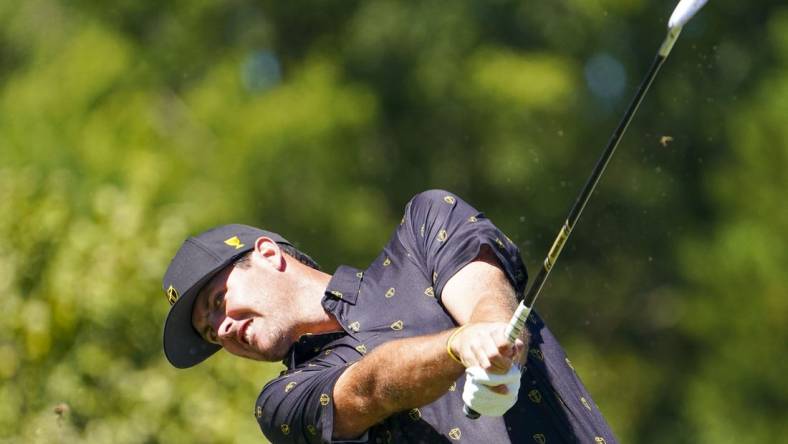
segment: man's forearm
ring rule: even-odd
[[[508,322],[512,316],[517,307],[517,300],[514,290],[506,278],[498,275],[497,279],[491,279],[475,306],[471,314],[470,322]]]
[[[470,314],[469,322],[509,322],[517,307],[517,296],[505,273],[500,267],[498,260],[488,246],[484,245],[475,261],[468,266],[466,277],[457,291],[461,291],[468,295],[465,299],[475,298],[476,302]],[[528,335],[526,330],[521,339],[528,345]]]
[[[483,245],[474,261],[468,264],[447,283],[443,296],[444,303],[460,325],[472,322],[508,322],[516,309],[518,303],[514,289],[504,273],[498,260],[488,245]],[[465,311],[465,307],[470,307],[471,311]]]
[[[444,394],[454,382],[464,371],[464,367],[450,358],[446,351],[446,343],[452,330],[433,335],[416,337],[392,341],[381,345],[360,361],[349,368],[337,384],[334,395],[336,405],[334,438],[353,438],[372,425],[396,412],[429,404]],[[367,412],[360,416],[358,412]]]

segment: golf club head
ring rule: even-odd
[[[708,0],[680,0],[669,20],[668,25],[669,30],[682,27],[706,4]]]

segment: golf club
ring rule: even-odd
[[[669,20],[667,35],[660,48],[649,70],[615,131],[572,207],[566,220],[545,259],[542,267],[530,286],[524,298],[520,303],[510,321],[505,333],[509,342],[513,343],[521,334],[530,313],[549,274],[611,158],[617,146],[650,86],[670,52],[684,26],[705,4],[708,0],[681,0],[676,7]],[[467,417],[473,419],[477,418],[481,415],[466,405],[463,410]]]

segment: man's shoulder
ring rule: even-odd
[[[442,189],[430,189],[414,195],[406,205],[404,214],[401,225],[407,222],[418,225],[437,218],[455,217],[456,210],[461,209],[463,213],[468,211],[475,212],[463,199],[456,194],[450,191]]]
[[[432,205],[436,203],[450,204],[452,205],[461,199],[458,195],[450,191],[442,189],[429,189],[416,194],[409,201],[409,206],[418,205]]]

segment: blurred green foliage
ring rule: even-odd
[[[0,320],[0,443],[264,443],[251,411],[259,389],[280,367],[219,356],[194,369],[178,372],[165,362],[160,347],[161,324],[168,307],[158,285],[170,258],[186,235],[233,220],[279,231],[331,270],[341,263],[364,267],[384,244],[409,196],[432,186],[453,190],[484,211],[520,245],[529,268],[536,268],[661,40],[673,2],[617,0],[401,2],[389,1],[100,1],[15,0],[0,3],[0,288],[5,315]],[[788,10],[782,1],[714,0],[688,26],[638,114],[538,304],[623,443],[764,443],[788,435],[788,362],[784,356],[788,335],[788,208],[784,203],[788,182]]]

